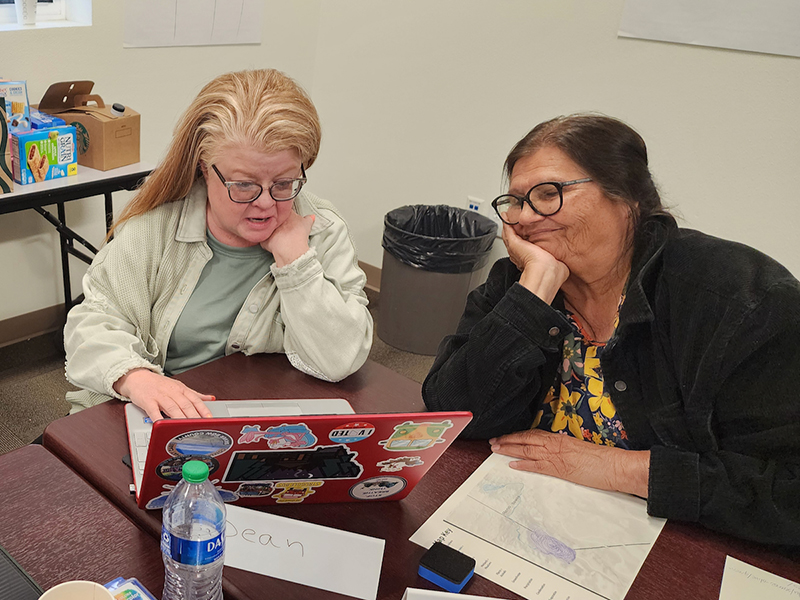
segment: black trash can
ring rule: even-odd
[[[489,256],[497,231],[497,225],[490,219],[475,212],[445,205],[410,205],[391,210],[385,217],[382,245],[384,249],[382,268],[377,335],[386,343],[401,350],[424,355],[434,355],[442,338],[455,332],[469,292],[484,281],[489,267]]]

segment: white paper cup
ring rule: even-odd
[[[18,24],[25,25],[31,25],[36,23],[36,12],[37,0],[15,0],[15,4]]]
[[[39,600],[114,600],[113,595],[103,586],[97,583],[89,581],[70,581],[58,585],[48,590],[41,596]]]

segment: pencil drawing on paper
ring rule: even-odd
[[[660,529],[660,525],[654,525],[643,510],[626,510],[626,498],[592,490],[550,478],[511,470],[503,465],[486,472],[444,519],[447,525],[526,561],[598,595],[613,600],[623,598]],[[642,503],[639,499],[630,498],[631,502]]]

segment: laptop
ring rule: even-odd
[[[217,401],[206,403],[214,416],[203,419],[165,419],[152,423],[142,410],[130,403],[125,406],[125,412],[137,505],[146,509],[162,509],[169,493],[182,478],[182,465],[189,460],[203,460],[209,467],[209,478],[226,502],[244,506],[395,500],[405,498],[472,419],[470,411],[356,414],[346,399],[327,399],[296,399]]]

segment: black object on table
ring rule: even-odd
[[[0,547],[0,600],[36,600],[42,595],[43,591],[39,586],[6,551],[1,545]]]

